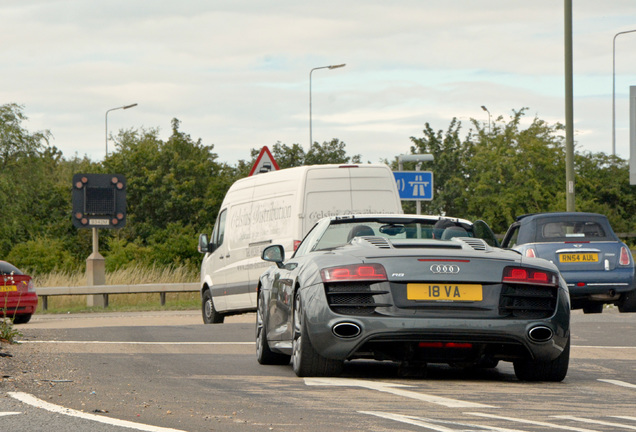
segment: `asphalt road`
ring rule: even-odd
[[[121,431],[139,430],[158,431],[465,431],[615,431],[636,430],[636,314],[620,314],[613,308],[598,316],[573,312],[571,361],[568,376],[563,383],[523,383],[516,380],[511,363],[501,363],[495,370],[464,370],[431,364],[426,377],[408,379],[400,377],[394,364],[362,361],[347,363],[344,375],[337,379],[303,379],[296,377],[289,366],[260,366],[254,356],[254,314],[233,317],[220,325],[203,325],[198,311],[34,316],[30,323],[20,326],[22,344],[1,348],[14,357],[0,357],[0,430]]]

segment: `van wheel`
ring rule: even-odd
[[[214,324],[223,323],[224,319],[224,315],[217,312],[214,306],[210,291],[206,290],[203,294],[202,299],[202,314],[203,320],[205,324]]]

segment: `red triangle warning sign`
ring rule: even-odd
[[[256,174],[268,172],[278,170],[280,169],[277,164],[275,160],[266,145],[261,150],[249,174],[249,176]]]

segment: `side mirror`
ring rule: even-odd
[[[272,262],[276,264],[280,269],[284,260],[285,256],[284,248],[280,245],[272,245],[265,248],[262,253],[261,258],[265,261]]]
[[[201,253],[210,253],[214,251],[213,245],[210,245],[209,242],[207,234],[200,234],[198,244],[198,252]]]

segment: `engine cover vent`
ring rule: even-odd
[[[360,239],[369,243],[373,246],[382,249],[392,249],[391,245],[388,240],[382,237],[376,236],[365,236],[363,237],[359,237]]]
[[[478,238],[460,237],[456,237],[455,239],[463,242],[467,244],[475,250],[484,251],[488,250],[491,247],[482,239]]]

